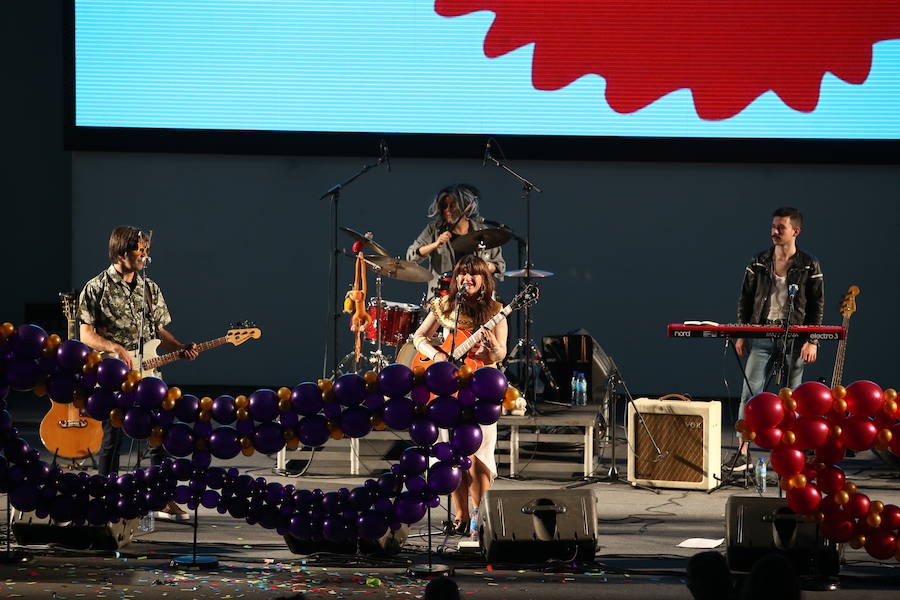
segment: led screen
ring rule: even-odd
[[[74,125],[86,127],[284,131],[701,138],[764,138],[882,140],[900,139],[900,0],[758,0],[750,3],[719,0],[321,0],[229,1],[75,0]]]

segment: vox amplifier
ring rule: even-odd
[[[630,448],[627,457],[627,478],[632,483],[652,487],[709,490],[716,486],[721,475],[721,403],[717,401],[706,402],[679,400],[668,400],[664,398],[657,400],[641,398],[628,405],[628,437]],[[635,407],[640,414],[640,419],[635,411]],[[654,440],[660,451],[653,445]]]

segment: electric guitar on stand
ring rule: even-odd
[[[505,319],[513,310],[517,310],[535,303],[539,297],[539,289],[532,284],[527,286],[493,317],[474,332],[458,329],[455,336],[449,335],[440,346],[441,350],[450,357],[450,361],[458,364],[463,362],[475,369],[484,366],[484,362],[468,355],[473,347],[480,341],[482,332],[493,330],[499,322]],[[426,368],[434,361],[421,353],[417,353],[412,363],[413,367],[420,365]],[[451,347],[455,340],[457,346]]]
[[[840,307],[840,313],[843,318],[842,325],[848,335],[850,318],[857,309],[855,301],[855,297],[860,293],[860,289],[854,285],[848,289],[842,300]],[[847,339],[846,333],[845,336],[839,343],[835,360],[831,383],[832,388],[841,384],[842,373],[844,367]]]

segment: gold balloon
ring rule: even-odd
[[[294,437],[286,441],[286,448],[289,450],[296,450],[299,448],[300,442],[299,438]]]
[[[126,380],[136,384],[142,379],[141,375],[139,371],[135,370],[131,370],[127,373]]]
[[[790,478],[792,481],[795,488],[805,487],[808,483],[807,478],[804,474],[800,473],[801,474],[797,474]]]
[[[836,385],[831,391],[833,399],[838,400],[843,399],[846,395],[846,388],[840,385]]]
[[[122,409],[116,408],[111,410],[109,418],[109,422],[111,426],[118,428],[122,426],[123,418]]]
[[[242,436],[239,440],[242,449],[251,448],[253,447],[252,440],[251,438],[246,436]]]
[[[245,409],[249,406],[249,401],[247,397],[243,395],[240,395],[235,398],[234,404],[237,409]]]
[[[896,390],[892,388],[885,389],[883,395],[886,400],[892,401],[896,401],[898,394]]]
[[[199,402],[200,409],[204,411],[208,411],[212,409],[213,401],[211,397],[206,396],[202,398]]]
[[[792,395],[792,388],[784,387],[779,390],[779,396],[783,401],[791,399]]]
[[[844,488],[849,494],[853,494],[857,492],[857,486],[855,483],[851,482],[846,482]]]
[[[212,418],[211,411],[207,410],[201,410],[198,415],[197,419],[202,422],[209,422]]]
[[[161,408],[166,411],[170,411],[174,409],[176,405],[176,400],[166,397],[161,402]]]
[[[757,433],[753,431],[752,431],[746,436],[750,441],[755,440],[756,436],[757,438]]]
[[[46,348],[53,349],[58,348],[62,341],[61,337],[56,334],[52,334],[47,338]]]
[[[377,420],[373,427],[376,431],[383,431],[386,429],[386,425],[381,419]]]
[[[898,402],[894,399],[885,399],[882,408],[883,412],[888,415],[893,415],[897,412],[898,406]]]
[[[517,400],[513,399],[514,400],[504,399],[502,403],[503,408],[507,410],[514,410],[516,406],[517,402]]]
[[[783,401],[783,405],[785,410],[789,412],[796,412],[797,408],[797,402],[792,398]]]
[[[832,439],[837,440],[842,436],[842,427],[839,425],[833,425],[830,430],[830,434],[829,434]]]
[[[154,436],[162,438],[161,437],[163,436],[164,432],[163,428],[160,426],[154,426],[151,430],[151,435]]]
[[[290,401],[292,393],[292,389],[285,387],[280,387],[277,392],[277,398],[281,401]]]
[[[366,382],[364,388],[365,386],[365,391],[368,393],[374,393],[378,392],[379,386],[377,381],[373,382]]]
[[[458,379],[462,380],[469,379],[472,375],[474,371],[471,365],[465,364],[459,368],[456,375]]]
[[[283,439],[287,442],[295,438],[296,437],[292,429],[288,429],[283,431]]]
[[[82,367],[82,372],[85,374],[92,374],[96,372],[97,370],[98,365],[96,364],[91,364],[86,362]]]
[[[884,509],[884,503],[880,501],[876,500],[871,502],[869,512],[873,514],[881,514]]]
[[[507,389],[504,396],[505,400],[512,400],[514,401],[521,397],[520,391],[516,388],[510,385]]]
[[[845,490],[840,490],[834,494],[834,499],[837,504],[841,505],[845,505],[849,502],[850,494]]]
[[[197,438],[194,443],[194,447],[195,451],[204,451],[208,450],[209,446],[208,445],[208,441],[204,438]]]
[[[42,351],[42,355],[46,358],[53,358],[57,356],[58,352],[58,348],[51,347],[47,346]]]
[[[425,371],[425,367],[422,365],[415,365],[412,369],[414,377],[420,378],[424,375]]]
[[[865,546],[867,540],[866,536],[861,534],[856,534],[850,541],[850,546],[855,549],[859,549]]]
[[[292,404],[290,398],[285,399],[279,399],[278,404],[279,411],[284,412],[288,412],[292,409]]]
[[[783,432],[782,443],[786,446],[790,446],[794,444],[796,440],[796,436],[794,432],[790,430]]]
[[[236,416],[237,420],[243,421],[248,419],[249,418],[249,414],[248,410],[244,408],[241,408],[236,410]]]
[[[792,478],[782,478],[779,485],[781,489],[785,491],[789,491],[794,488],[793,482]]]
[[[137,384],[126,379],[121,385],[121,391],[127,393],[132,392]]]
[[[378,378],[378,373],[371,370],[364,373],[363,378],[366,383],[373,383],[377,382]]]
[[[167,399],[171,399],[173,402],[178,400],[182,398],[183,394],[181,388],[174,386],[169,388],[166,394]]]
[[[4,337],[8,337],[15,331],[15,327],[12,323],[4,322],[0,327],[0,336]]]
[[[158,447],[162,445],[163,441],[161,436],[150,435],[147,440],[149,445],[153,447]]]
[[[842,398],[834,400],[833,405],[833,410],[837,413],[843,415],[847,410],[847,404],[845,399]]]
[[[102,360],[102,355],[96,351],[92,351],[88,356],[86,360],[87,364],[91,365],[95,365],[99,364]]]
[[[877,439],[885,444],[887,444],[891,442],[893,436],[892,429],[884,428],[879,431],[877,435]]]
[[[45,397],[48,393],[48,388],[46,383],[42,382],[37,382],[34,386],[32,390],[34,394],[38,397]]]
[[[332,439],[339,440],[343,439],[344,435],[344,431],[339,428],[335,428],[330,432],[330,436]]]
[[[333,384],[331,380],[327,379],[318,379],[318,385],[320,389],[324,393],[332,390]]]
[[[331,388],[330,388],[322,392],[322,394],[324,403],[329,403],[334,402],[334,394]]]
[[[255,449],[251,446],[247,448],[242,448],[241,452],[245,457],[249,457],[253,455],[255,453]]]
[[[877,527],[882,523],[882,518],[880,514],[869,513],[866,518],[867,524],[872,527]]]

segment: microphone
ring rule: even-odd
[[[495,221],[486,219],[480,216],[473,219],[476,222],[480,224],[484,224],[503,229],[512,229],[508,225]]]
[[[468,286],[466,284],[462,284],[461,286],[460,284],[458,291],[458,295],[462,295],[466,294],[468,290]]]
[[[485,168],[487,161],[490,156],[491,148],[491,138],[488,138],[485,148],[483,156],[483,161],[482,168]]]
[[[794,297],[797,293],[799,289],[798,285],[796,284],[790,284],[788,288],[788,293],[790,298],[794,298]]]
[[[391,167],[389,150],[386,141],[382,139],[379,146],[381,155],[380,160],[387,163],[387,168],[390,173],[391,171]]]
[[[143,268],[146,268],[150,266],[152,261],[152,258],[148,255],[143,258]]]

